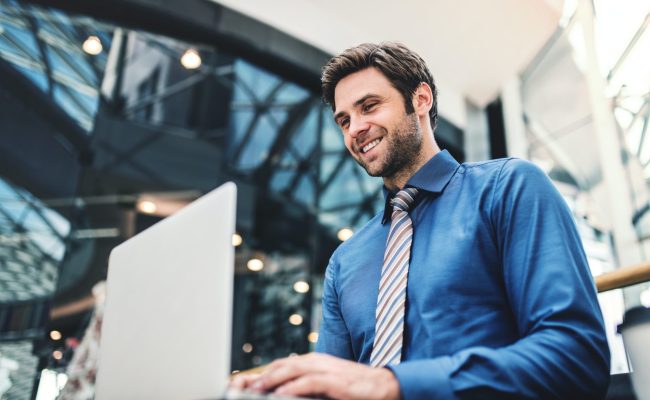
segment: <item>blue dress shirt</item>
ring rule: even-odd
[[[580,399],[603,398],[609,382],[609,351],[593,280],[569,209],[546,175],[531,163],[514,158],[460,165],[444,150],[432,158],[406,183],[422,192],[411,214],[414,230],[408,284],[402,362],[390,368],[398,379],[403,399]],[[387,209],[372,219],[333,253],[325,274],[323,301],[323,318],[316,351],[369,364],[375,329],[375,315],[378,287],[391,210]]]

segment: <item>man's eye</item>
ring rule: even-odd
[[[343,118],[339,120],[339,125],[342,129],[343,128],[347,127],[349,123],[349,119],[347,118]]]
[[[363,111],[366,112],[370,111],[375,107],[377,103],[370,103],[363,106]]]

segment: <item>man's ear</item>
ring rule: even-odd
[[[427,83],[421,82],[416,89],[413,95],[412,102],[413,100],[413,107],[418,116],[428,118],[429,112],[432,106],[433,102],[433,96],[431,88]]]

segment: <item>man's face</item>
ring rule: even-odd
[[[406,114],[402,95],[392,86],[387,78],[378,70],[372,67],[351,74],[342,79],[335,88],[335,105],[334,118],[344,134],[344,141],[347,148],[356,161],[366,170],[369,175],[390,178],[402,171],[409,169],[417,159],[422,147],[422,133],[416,113]]]

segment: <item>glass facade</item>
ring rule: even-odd
[[[98,90],[106,60],[106,52],[94,56],[84,52],[78,43],[83,43],[88,37],[90,32],[95,35],[106,45],[110,45],[111,28],[88,18],[74,18],[55,10],[44,10],[26,5],[16,1],[3,1],[0,10],[0,57],[8,62],[67,113],[87,132],[92,131],[94,118],[98,105]]]
[[[0,176],[0,309],[37,306],[32,300],[39,296],[39,308],[26,314],[40,316],[36,324],[22,324],[12,331],[17,339],[39,337],[33,351],[42,362],[38,365],[60,371],[70,358],[71,346],[45,337],[49,329],[63,330],[64,336],[79,336],[90,311],[47,320],[48,311],[58,316],[65,306],[87,298],[94,284],[105,278],[108,254],[114,246],[166,216],[165,212],[148,213],[137,207],[145,197],[181,206],[226,181],[235,181],[239,188],[237,232],[241,241],[236,248],[235,310],[233,324],[233,369],[246,369],[289,354],[310,351],[318,326],[321,280],[328,258],[340,241],[336,234],[343,228],[355,230],[383,207],[382,181],[368,176],[348,154],[330,111],[313,88],[318,85],[305,86],[265,68],[265,60],[243,57],[216,44],[195,43],[74,14],[13,1],[1,1],[0,6],[0,108],[6,110],[1,119]],[[462,161],[462,131],[442,120],[439,130],[440,143]],[[57,349],[64,357],[53,357]]]

